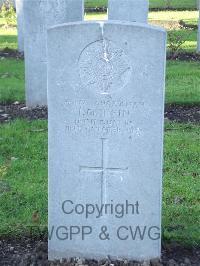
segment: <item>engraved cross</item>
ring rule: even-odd
[[[113,173],[117,174],[126,172],[128,169],[128,167],[122,168],[111,168],[107,166],[107,149],[108,151],[107,139],[102,138],[101,141],[101,165],[96,167],[84,166],[80,166],[79,169],[80,172],[90,172],[97,173],[101,174],[101,204],[106,203],[106,182],[107,184],[106,175],[108,173]]]

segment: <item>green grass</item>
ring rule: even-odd
[[[200,73],[199,62],[185,62],[171,61],[167,64],[166,87],[166,103],[170,103],[191,104],[200,104]]]
[[[170,32],[169,34],[173,34],[178,37],[182,39],[184,42],[181,47],[180,51],[178,52],[191,52],[191,53],[196,51],[197,47],[197,30],[173,30],[172,33]],[[168,39],[168,48],[169,46],[169,37]]]
[[[181,20],[182,20],[186,23],[191,25],[195,25],[197,26],[199,14],[198,11],[159,11],[155,12],[149,12],[149,23],[155,24],[155,21],[161,22],[161,24],[164,24],[169,22],[177,22]],[[87,20],[107,20],[108,17],[106,13],[86,13],[85,18]]]
[[[194,9],[197,7],[196,0],[171,0],[171,5],[169,6],[175,8],[180,9]],[[108,0],[85,0],[85,6],[88,8],[94,7],[98,7],[107,6]],[[167,7],[166,2],[165,0],[150,0],[150,8],[165,8]]]
[[[199,134],[200,126],[195,126],[188,124],[179,125],[174,123],[166,125],[165,142],[165,149],[164,180],[163,187],[164,185],[164,191],[163,195],[164,199],[163,204],[163,222],[165,239],[178,240],[182,245],[186,242],[190,242],[193,244],[200,244],[200,215],[199,217],[200,209],[200,177],[200,171],[199,166],[200,160],[199,158],[200,140]]]
[[[0,102],[5,102],[24,101],[25,97],[24,73],[24,63],[22,60],[12,59],[1,59],[0,64]]]
[[[199,62],[192,62],[168,61],[167,65],[166,94],[166,103],[176,103],[189,104],[200,103],[200,97],[199,99],[200,91],[200,73]],[[25,100],[24,85],[24,63],[22,60],[10,59],[4,59],[0,61],[0,102],[9,102],[20,101],[20,102]]]
[[[171,1],[170,7],[176,8],[179,9],[195,9],[197,7],[197,3],[196,0],[171,0],[170,3]],[[150,0],[150,8],[166,8],[166,1],[164,0]]]
[[[7,191],[1,194],[0,199],[0,235],[25,234],[28,230],[24,229],[32,224],[32,214],[37,210],[40,215],[40,225],[47,225],[47,121],[38,121],[30,122],[22,120],[18,120],[5,125],[0,126],[0,175],[1,183],[7,184]],[[166,125],[165,142],[164,191],[163,208],[163,223],[164,239],[167,240],[179,241],[183,244],[193,245],[194,244],[200,244],[200,234],[198,234],[198,223],[200,207],[199,202],[199,192],[200,184],[198,163],[199,139],[199,134],[200,126],[196,126],[191,124],[184,124],[169,123]]]
[[[90,8],[93,7],[91,8],[98,7],[103,7],[107,6],[108,0],[85,0],[85,6],[86,8]]]
[[[16,27],[13,27],[6,29],[4,27],[0,27],[0,50],[2,50],[6,48],[12,49],[15,50],[17,49],[17,32]]]
[[[46,223],[47,219],[47,122],[42,121],[38,121],[30,123],[23,121],[17,121],[11,124],[0,126],[0,178],[1,182],[8,185],[8,192],[0,196],[0,218],[1,222],[0,227],[0,234],[9,233],[12,227],[14,227],[14,231],[18,231],[18,226],[27,225],[31,223],[32,215],[34,211],[39,210],[42,223]],[[33,131],[39,129],[45,130],[41,132]]]

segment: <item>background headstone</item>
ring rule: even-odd
[[[31,107],[39,105],[41,106],[47,104],[47,63],[46,59],[47,55],[46,46],[47,28],[56,24],[68,22],[79,21],[83,19],[84,12],[83,11],[83,0],[24,0],[24,21],[25,43],[25,67],[26,89],[26,103],[28,107]],[[69,53],[68,47],[66,49]]]
[[[148,19],[149,4],[149,0],[108,0],[108,19],[111,20],[117,20],[132,21],[138,22],[147,23]]]
[[[131,23],[116,21],[106,22],[85,22],[66,24],[55,27],[48,31],[48,72],[49,148],[49,258],[83,257],[100,259],[109,256],[115,259],[123,258],[141,260],[159,257],[161,250],[161,222],[162,168],[164,109],[164,94],[166,46],[166,34],[164,30],[144,24]],[[96,204],[101,207],[108,203],[107,213],[103,209],[103,215],[97,216]],[[118,217],[122,206],[118,204],[123,204],[125,213],[123,217]],[[88,205],[90,213],[95,209],[95,213],[87,216],[84,210]],[[108,233],[109,240],[104,240]],[[140,229],[142,236],[138,236]],[[133,239],[136,230],[136,237]]]
[[[24,22],[23,13],[23,4],[24,0],[15,0],[16,11],[17,17],[17,22],[18,38],[18,50],[19,52],[23,52],[24,50],[24,25],[23,20]]]

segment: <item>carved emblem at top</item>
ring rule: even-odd
[[[127,57],[123,50],[120,48],[113,42],[109,40],[103,39],[104,40],[97,41],[88,45],[82,52],[79,59],[79,72],[81,81],[84,87],[88,88],[93,91],[97,92],[101,94],[110,94],[124,87],[129,81],[132,70]]]

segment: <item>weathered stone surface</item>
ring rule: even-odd
[[[15,0],[16,9],[17,19],[17,23],[18,39],[18,50],[19,52],[23,52],[24,50],[24,26],[23,9],[23,4],[24,0]]]
[[[83,0],[24,0],[24,15],[25,49],[25,65],[26,87],[26,100],[27,106],[31,107],[39,105],[47,105],[47,80],[46,49],[46,44],[47,28],[54,25],[61,23],[68,22],[79,21],[83,19]]]
[[[48,32],[48,94],[49,128],[49,229],[50,236],[49,245],[49,259],[73,257],[129,259],[142,260],[149,260],[160,256],[162,173],[164,102],[165,59],[166,33],[162,29],[145,24],[111,21],[106,22],[85,22],[66,24],[51,28]]]
[[[121,20],[134,22],[138,22],[147,23],[148,18],[149,2],[148,0],[109,0],[108,5],[108,18],[111,20]]]

